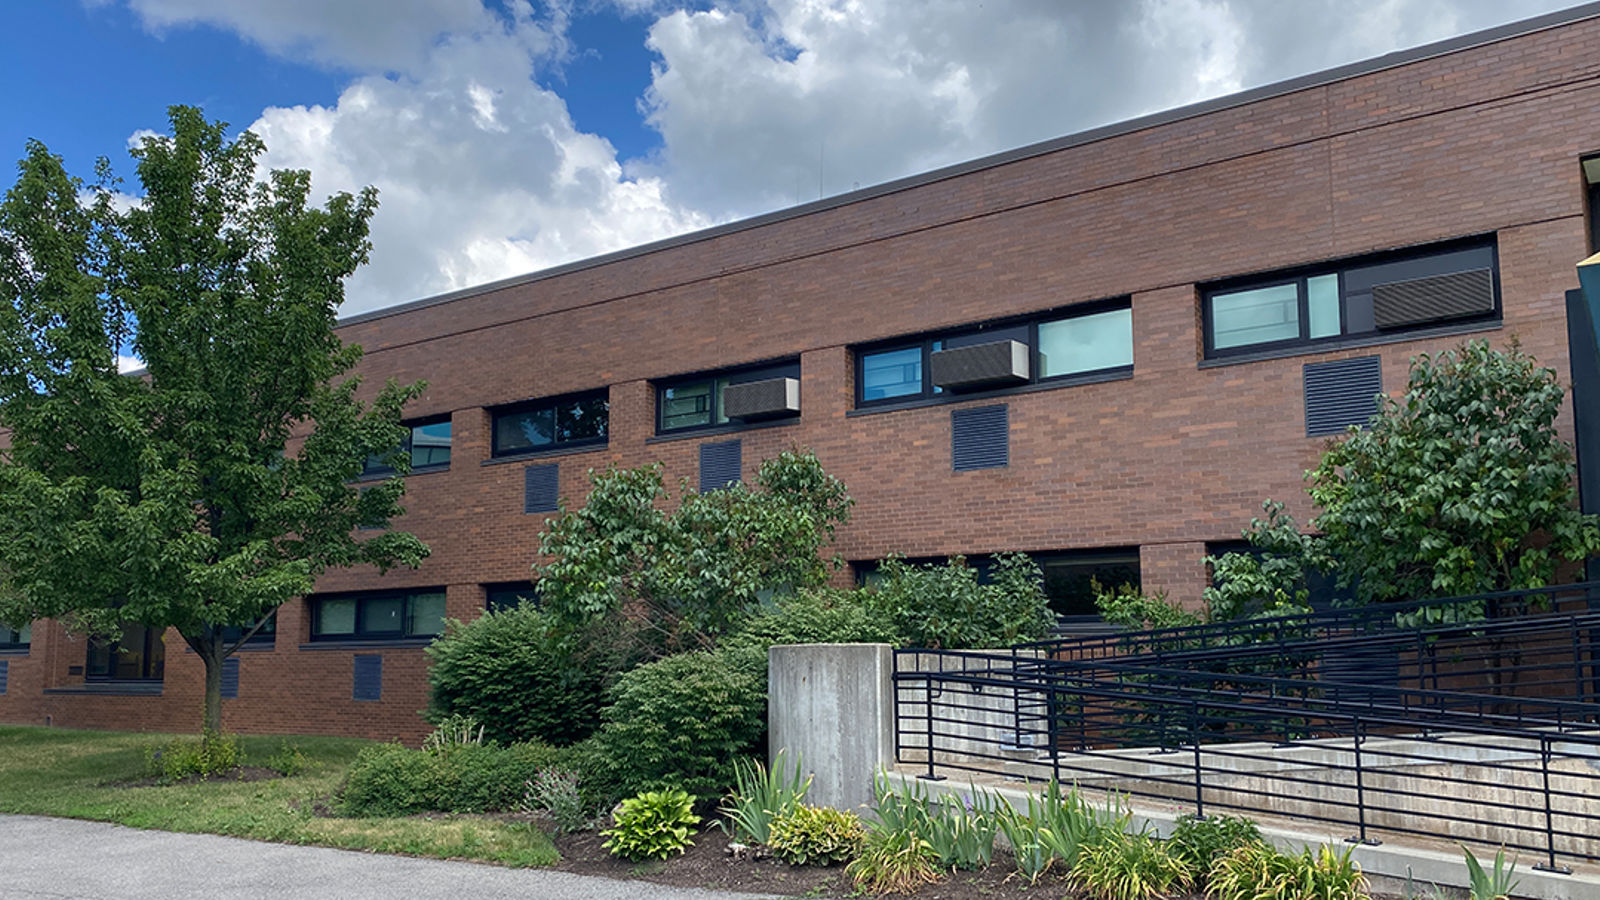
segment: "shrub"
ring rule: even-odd
[[[429,671],[430,699],[425,715],[431,722],[442,723],[454,716],[470,716],[481,724],[484,738],[504,743],[537,740],[563,747],[591,734],[601,706],[607,660],[604,641],[595,642],[587,632],[568,634],[558,627],[555,620],[530,604],[488,613],[466,625],[451,621],[446,634],[427,649],[432,661]]]
[[[574,770],[560,766],[552,766],[539,771],[527,784],[521,807],[525,812],[544,811],[549,815],[558,834],[569,833],[585,829],[591,821],[588,810],[592,808],[585,804],[580,789],[580,777]]]
[[[973,648],[1002,647],[1046,636],[1054,621],[1042,585],[1042,574],[1036,563],[1022,553],[996,555],[988,584],[979,584],[978,573],[959,556],[952,557],[946,565],[916,566],[894,557],[885,560],[880,570],[885,579],[870,596],[869,605],[913,646],[936,648]]]
[[[910,785],[900,792],[892,789],[881,779],[877,785],[877,801],[872,828],[882,831],[906,831],[916,834],[925,841],[931,854],[941,867],[973,870],[985,867],[992,862],[994,839],[1000,828],[1001,804],[980,791],[975,791],[970,801],[953,797],[933,798],[919,783]]]
[[[859,856],[847,865],[846,872],[852,879],[858,892],[872,895],[914,892],[921,885],[938,881],[941,874],[928,843],[912,831],[873,830],[868,833]]]
[[[233,770],[242,764],[244,757],[241,739],[236,735],[224,735],[209,731],[198,740],[179,738],[159,747],[147,747],[145,752],[146,774],[164,784],[174,782],[190,776],[210,777]]]
[[[797,759],[791,774],[787,769],[784,751],[780,750],[770,771],[760,761],[744,760],[736,761],[734,769],[735,786],[720,811],[725,820],[722,827],[736,839],[755,844],[768,844],[773,821],[789,814],[799,806],[811,784],[812,777],[802,775],[800,763]]]
[[[1246,845],[1264,843],[1255,823],[1243,817],[1215,816],[1199,819],[1190,814],[1179,817],[1169,844],[1172,854],[1184,862],[1194,874],[1197,886],[1204,886],[1207,875],[1218,858]]]
[[[1205,617],[1200,613],[1187,609],[1168,599],[1164,592],[1147,597],[1132,585],[1124,584],[1114,590],[1101,589],[1096,585],[1096,604],[1106,622],[1137,631],[1185,627],[1203,624]]]
[[[868,591],[819,588],[803,590],[784,596],[752,615],[740,631],[723,642],[724,647],[750,646],[764,650],[773,645],[808,643],[879,643],[902,644],[904,640],[892,623],[868,607]]]
[[[692,811],[693,798],[680,788],[661,791],[647,791],[622,801],[614,819],[613,828],[600,832],[606,837],[605,848],[614,855],[631,860],[664,859],[674,853],[682,853],[692,844],[691,829],[701,821]]]
[[[279,750],[269,757],[266,763],[267,767],[286,777],[291,777],[301,773],[308,767],[309,761],[297,746],[284,742],[280,742]]]
[[[595,743],[623,793],[670,786],[679,787],[700,798],[717,797],[733,782],[735,761],[754,755],[764,740],[766,693],[766,653],[742,648],[680,654],[638,667],[620,677]]]
[[[848,861],[860,851],[865,835],[861,820],[855,814],[826,807],[799,805],[771,822],[769,845],[775,857],[792,865],[820,864],[827,865]]]
[[[428,811],[467,812],[515,810],[526,793],[526,785],[539,771],[561,762],[562,751],[543,745],[527,743],[504,747],[489,745],[466,745],[444,754],[408,749],[393,743],[363,750],[352,764],[341,797],[342,810],[352,816],[399,816]]]
[[[1351,857],[1354,847],[1338,852],[1325,844],[1314,853],[1308,848],[1298,855],[1283,854],[1264,844],[1248,844],[1218,858],[1209,874],[1209,895],[1217,900],[1300,900],[1309,896],[1322,900],[1366,900],[1366,880]]]

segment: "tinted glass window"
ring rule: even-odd
[[[1131,366],[1133,362],[1132,314],[1129,308],[1041,323],[1038,327],[1039,377],[1044,378]]]
[[[579,396],[554,399],[546,402],[523,404],[494,412],[492,418],[492,455],[497,456],[530,453],[567,446],[604,443],[608,436],[609,401],[607,391],[599,391]]]
[[[31,624],[26,624],[18,628],[13,628],[4,624],[0,624],[0,648],[14,648],[28,646],[31,642]]]
[[[1109,553],[1077,554],[1054,556],[1041,554],[1034,556],[1043,571],[1045,591],[1052,610],[1062,617],[1097,617],[1096,588],[1112,591],[1126,584],[1136,589],[1140,586],[1139,562],[1137,548]]]
[[[134,624],[125,624],[118,635],[107,638],[96,638],[89,641],[84,677],[89,680],[129,681],[160,680],[164,673],[164,645],[161,631]]]
[[[314,633],[320,635],[343,635],[354,634],[356,626],[356,611],[357,601],[353,598],[345,598],[320,600]]]
[[[430,593],[411,595],[407,613],[408,617],[405,634],[417,636],[436,635],[443,632],[446,609],[446,596],[444,592],[432,592]]]
[[[1298,338],[1300,334],[1298,312],[1298,283],[1293,283],[1213,295],[1211,299],[1213,346],[1220,349]]]
[[[375,640],[408,637],[429,637],[442,633],[444,620],[447,613],[446,594],[441,588],[408,592],[390,592],[313,598],[313,639]]]
[[[661,430],[666,430],[723,423],[727,420],[717,417],[716,403],[717,383],[714,379],[664,388],[661,393]]]
[[[532,582],[517,582],[513,583],[490,585],[486,586],[486,607],[493,612],[512,608],[527,603],[538,604],[538,593]]]
[[[450,460],[452,437],[452,426],[449,420],[412,427],[410,445],[412,469],[418,469],[433,466],[447,466]]]
[[[875,400],[921,394],[923,389],[922,360],[923,352],[921,344],[917,346],[862,355],[861,361],[862,375],[861,395],[863,400]]]

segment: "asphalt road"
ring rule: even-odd
[[[337,898],[341,900],[485,900],[543,898],[578,900],[750,900],[754,895],[669,887],[556,872],[266,843],[225,837],[148,831],[101,823],[40,817],[0,815],[0,898],[23,900],[156,900],[252,900],[256,898]]]

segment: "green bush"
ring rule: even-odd
[[[799,805],[771,822],[769,845],[775,857],[792,865],[830,865],[848,861],[860,852],[865,835],[861,820],[855,814],[826,807]]]
[[[430,811],[457,812],[485,812],[515,809],[526,794],[527,784],[538,772],[563,762],[564,752],[545,745],[526,743],[503,747],[496,745],[463,745],[443,754],[409,749],[393,743],[363,750],[352,764],[341,798],[343,812],[358,816],[398,816]]]
[[[887,619],[868,607],[868,591],[818,587],[783,596],[751,616],[740,631],[723,642],[724,647],[756,647],[763,650],[774,645],[810,643],[879,643],[902,644],[904,639]]]
[[[198,740],[179,738],[159,747],[147,747],[145,753],[146,775],[166,784],[191,776],[210,777],[231,771],[241,765],[245,759],[240,736],[207,733]]]
[[[1155,900],[1187,889],[1193,880],[1191,870],[1170,852],[1166,844],[1151,835],[1106,832],[1099,841],[1083,847],[1070,873],[1073,883],[1095,900]]]
[[[1353,846],[1340,852],[1324,844],[1314,853],[1308,848],[1298,855],[1283,854],[1264,844],[1248,844],[1218,858],[1208,876],[1209,896],[1221,900],[1299,900],[1310,897],[1319,900],[1366,900],[1366,879],[1352,858]]]
[[[270,756],[266,763],[267,767],[286,777],[291,777],[301,773],[308,767],[309,761],[298,746],[284,741],[280,743],[279,750]]]
[[[607,774],[626,793],[664,787],[679,787],[700,798],[718,797],[733,783],[735,762],[757,753],[763,745],[766,714],[766,653],[750,648],[688,652],[646,664],[624,674],[613,689],[613,703],[603,712],[604,724],[596,737],[596,746],[609,770]]]
[[[453,716],[468,716],[480,723],[484,738],[504,743],[536,740],[563,747],[590,735],[598,718],[608,664],[604,641],[596,641],[590,633],[567,634],[554,619],[530,604],[490,613],[464,625],[451,621],[446,634],[427,649],[432,661],[429,671],[430,699],[425,715],[430,722],[441,723]]]
[[[802,775],[800,763],[797,759],[791,772],[786,765],[785,751],[780,750],[770,770],[757,760],[740,760],[735,763],[735,786],[719,811],[724,817],[723,828],[736,839],[759,845],[768,844],[773,821],[789,814],[800,805],[812,781],[812,776]]]
[[[846,866],[846,872],[852,879],[858,893],[872,895],[914,892],[921,885],[939,881],[941,873],[929,844],[913,831],[873,830],[868,832],[860,855]]]
[[[884,580],[869,595],[869,607],[912,646],[935,648],[994,648],[1046,637],[1055,620],[1046,600],[1039,566],[1023,553],[997,554],[988,584],[979,582],[978,573],[960,556],[953,556],[946,565],[917,566],[891,556],[879,569]]]
[[[1197,886],[1204,887],[1207,876],[1217,859],[1241,847],[1264,842],[1255,823],[1243,817],[1217,816],[1202,819],[1187,814],[1179,817],[1169,843],[1172,854],[1184,862],[1194,874]]]
[[[524,798],[519,808],[526,812],[542,811],[549,815],[558,834],[569,833],[585,829],[591,822],[590,807],[585,804],[580,787],[580,777],[576,771],[562,766],[553,766],[538,772],[527,784]]]
[[[682,853],[692,844],[691,829],[702,820],[692,812],[693,800],[689,794],[678,788],[661,791],[647,791],[622,801],[616,814],[612,828],[600,833],[607,838],[604,847],[614,855],[631,860],[664,859],[674,853]]]

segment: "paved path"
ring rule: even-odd
[[[262,898],[365,900],[484,900],[544,898],[563,900],[750,900],[754,895],[668,887],[558,872],[274,844],[225,837],[140,830],[110,824],[40,817],[0,815],[0,898],[23,900],[232,900]]]

